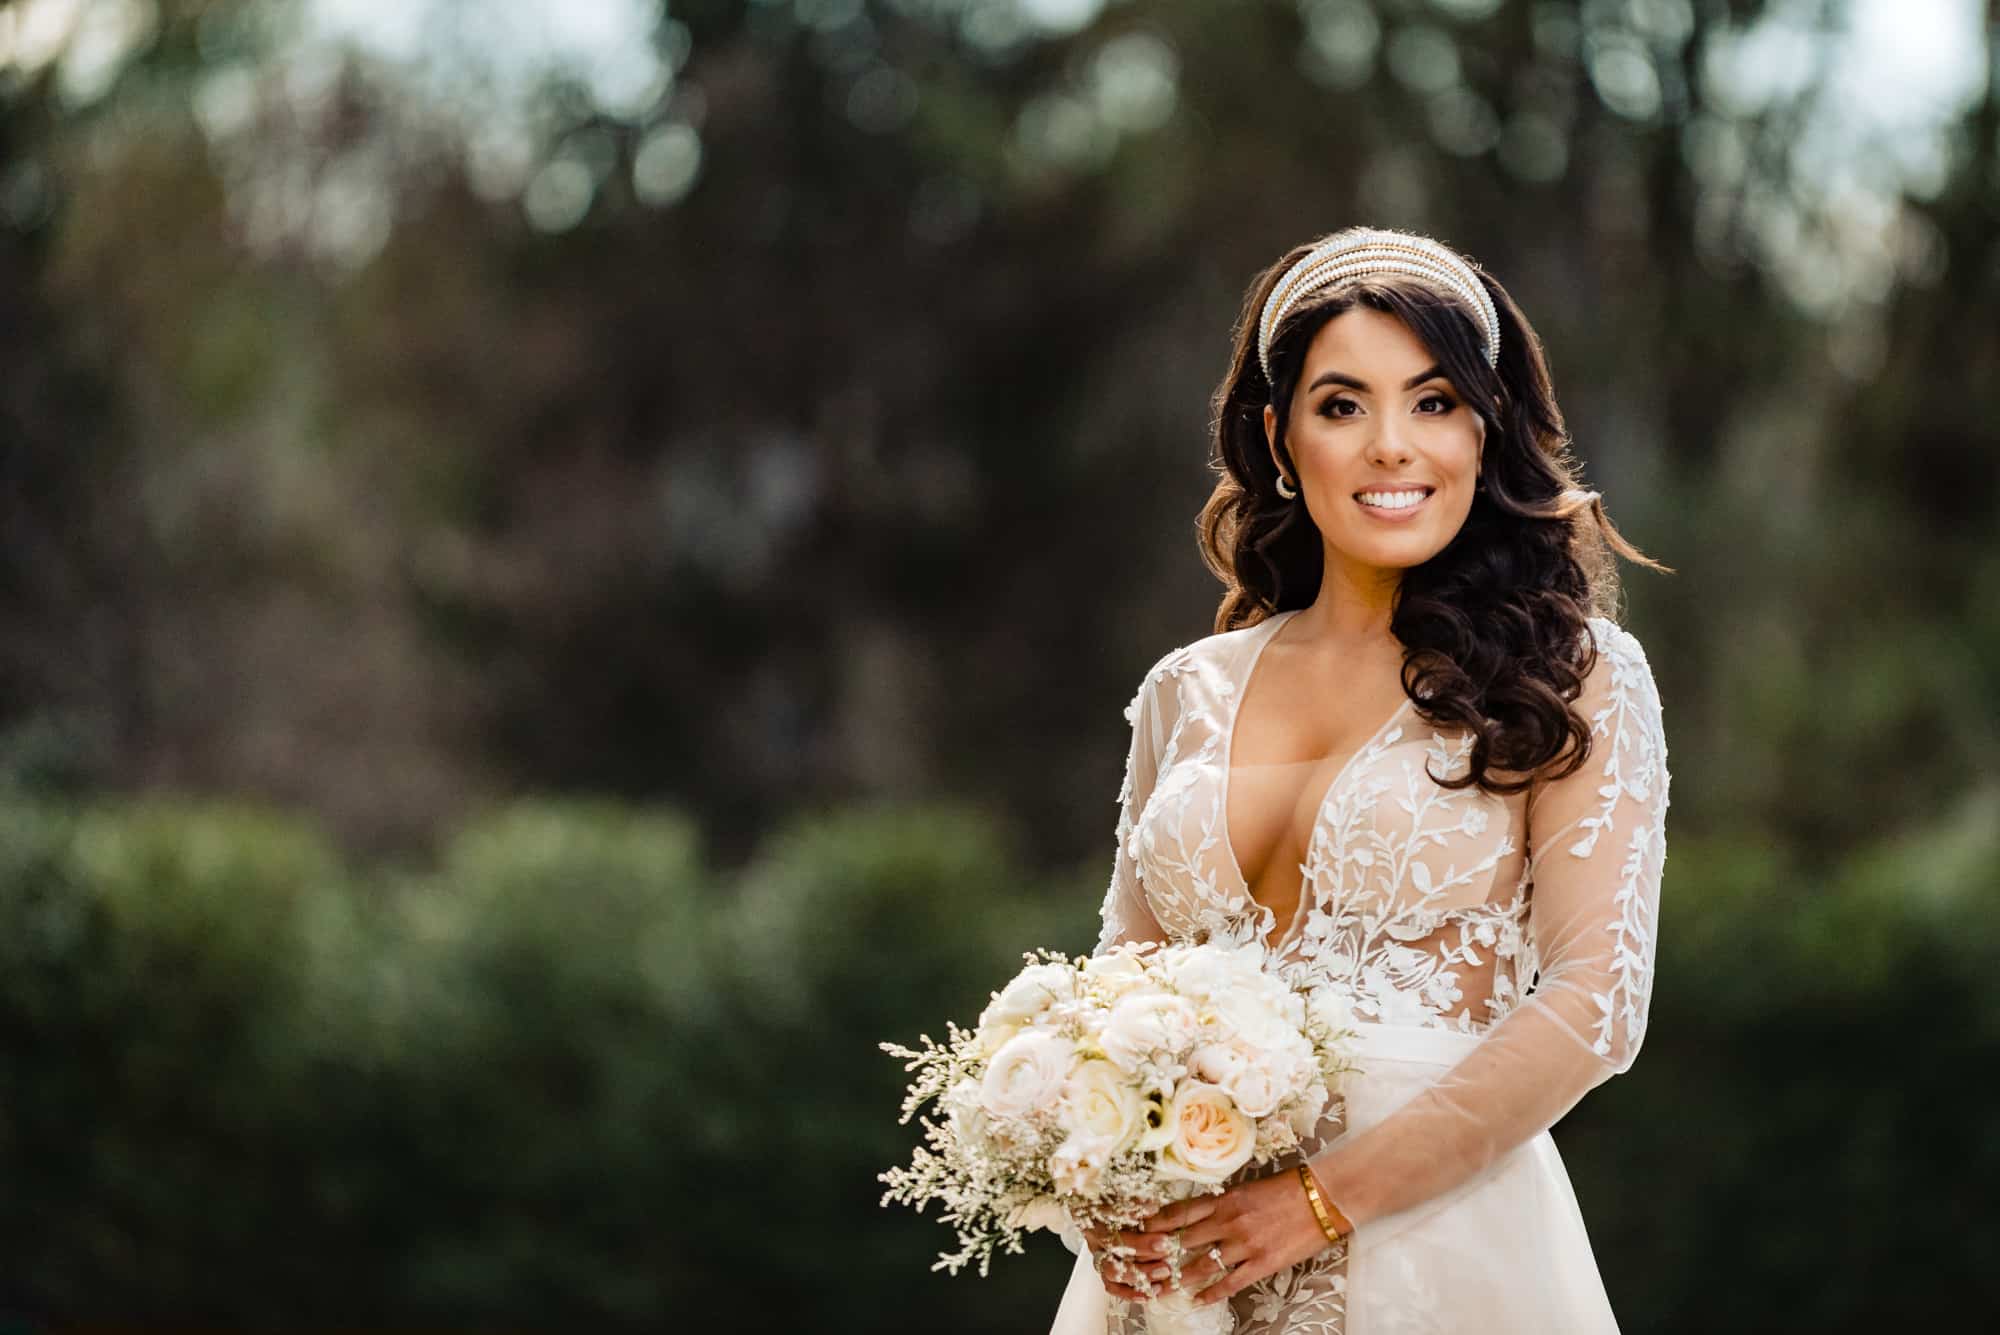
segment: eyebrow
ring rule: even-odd
[[[1365,382],[1337,371],[1329,370],[1321,374],[1307,386],[1307,393],[1326,384],[1337,384],[1369,393],[1372,388]],[[1443,373],[1440,365],[1434,365],[1405,381],[1402,387],[1405,391],[1411,390],[1431,379],[1440,377]]]

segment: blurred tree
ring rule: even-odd
[[[163,6],[115,80],[79,109],[52,65],[10,94],[15,124],[39,125],[50,208],[31,280],[110,386],[92,411],[132,510],[101,548],[106,670],[20,688],[14,737],[48,737],[56,719],[110,720],[87,772],[107,784],[259,791],[317,807],[352,844],[405,848],[486,794],[548,788],[682,799],[739,855],[776,813],[803,801],[948,789],[1011,806],[1044,832],[1050,859],[1102,844],[1116,774],[1117,703],[1164,644],[1204,633],[1212,589],[1186,527],[1205,490],[1206,400],[1246,278],[1288,242],[1358,216],[1436,231],[1500,273],[1544,332],[1579,448],[1630,533],[1685,573],[1631,586],[1637,628],[1659,648],[1678,752],[1709,779],[1682,804],[1686,821],[1740,820],[1834,853],[1870,819],[1921,819],[1987,753],[1980,728],[1912,756],[1906,738],[1955,716],[1997,662],[1991,639],[1962,633],[1990,564],[1978,525],[1993,495],[1991,391],[1944,368],[1979,366],[1993,275],[1992,89],[1976,84],[1890,145],[1852,119],[1857,12],[1839,4],[1426,0],[1030,5],[1001,0],[710,3],[628,15],[652,40],[614,59],[509,19],[470,25],[458,4],[420,4],[390,42],[296,4]],[[1878,650],[1881,605],[1927,590],[1892,650]],[[108,465],[48,462],[54,431],[23,443],[45,473],[95,479]],[[1103,650],[1057,682],[1046,650],[1081,642]],[[47,625],[64,600],[47,590],[22,605]],[[1813,783],[1827,767],[1880,781]]]

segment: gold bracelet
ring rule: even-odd
[[[1302,1160],[1297,1166],[1300,1178],[1319,1225],[1331,1244],[1345,1243],[1353,1231],[1353,1226],[1343,1213],[1324,1199],[1318,1183],[1307,1162]]]

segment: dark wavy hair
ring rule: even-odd
[[[1590,725],[1571,707],[1597,658],[1586,620],[1593,613],[1615,618],[1619,590],[1614,553],[1650,568],[1672,572],[1627,542],[1610,522],[1598,493],[1577,487],[1578,471],[1538,337],[1500,282],[1466,260],[1492,297],[1501,331],[1497,367],[1486,364],[1475,316],[1462,301],[1420,280],[1385,273],[1334,284],[1301,301],[1273,333],[1268,381],[1256,348],[1259,317],[1271,289],[1294,262],[1338,232],[1296,246],[1255,277],[1237,320],[1231,366],[1212,397],[1213,467],[1219,479],[1199,518],[1202,559],[1226,586],[1214,628],[1221,633],[1314,601],[1323,573],[1323,541],[1304,504],[1281,497],[1262,418],[1266,403],[1276,406],[1277,448],[1296,479],[1284,433],[1306,349],[1327,320],[1358,305],[1396,316],[1427,346],[1467,406],[1484,418],[1487,430],[1479,487],[1461,530],[1440,553],[1403,573],[1393,604],[1391,630],[1405,648],[1401,683],[1419,713],[1438,726],[1466,729],[1474,739],[1467,774],[1439,785],[1517,794],[1542,777],[1561,778],[1582,766],[1590,751]]]

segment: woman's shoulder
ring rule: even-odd
[[[1128,722],[1134,718],[1142,700],[1150,693],[1162,693],[1176,686],[1180,680],[1205,671],[1218,681],[1229,680],[1227,669],[1232,657],[1246,645],[1251,634],[1264,623],[1259,623],[1209,634],[1176,646],[1159,655],[1143,673],[1126,712]]]
[[[1652,669],[1642,642],[1633,632],[1608,616],[1592,612],[1585,620],[1599,660],[1589,675],[1607,689],[1644,683],[1650,689],[1652,685]]]
[[[1644,654],[1643,648],[1637,636],[1613,618],[1600,613],[1589,613],[1586,618],[1586,624],[1599,650],[1614,649],[1621,653],[1636,654],[1643,658]]]
[[[1603,785],[1606,775],[1622,772],[1627,789],[1641,795],[1651,782],[1643,777],[1656,764],[1663,770],[1666,753],[1660,695],[1645,650],[1638,636],[1611,617],[1593,613],[1586,617],[1588,633],[1598,652],[1570,706],[1583,718],[1591,734],[1590,748],[1609,746],[1610,754],[1601,762],[1592,762],[1574,771],[1573,784]],[[1531,808],[1551,781],[1538,770],[1532,782]]]

